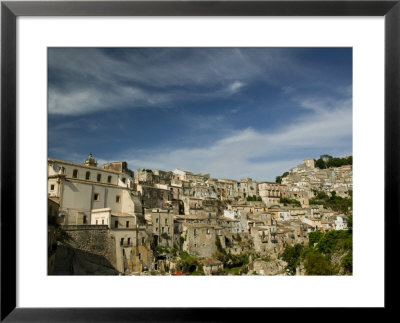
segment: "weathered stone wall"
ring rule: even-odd
[[[184,243],[183,249],[191,254],[201,257],[210,257],[217,251],[217,247],[215,242],[216,240],[216,233],[214,228],[210,227],[199,227],[188,227],[187,232],[186,240]]]
[[[63,253],[64,259],[56,256],[55,274],[67,274],[72,270],[71,274],[78,275],[104,275],[117,274],[116,265],[115,239],[110,233],[107,226],[97,226],[94,228],[90,226],[63,226],[70,239],[64,243],[61,249],[65,249]],[[69,268],[64,268],[64,264]]]
[[[285,270],[286,262],[283,261],[278,259],[273,259],[275,260],[268,261],[268,262],[260,260],[256,260],[252,265],[252,271],[253,271],[260,275],[283,275],[285,274]]]

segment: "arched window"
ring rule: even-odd
[[[78,171],[79,170],[75,169],[73,171],[73,178],[78,178]]]

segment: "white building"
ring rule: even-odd
[[[104,209],[109,209],[113,212],[135,216],[142,216],[142,209],[139,194],[133,190],[134,177],[130,175],[134,175],[126,172],[109,169],[98,168],[97,163],[91,155],[82,164],[48,158],[48,196],[58,198],[60,206],[58,211],[65,216],[63,224],[71,224],[76,225],[92,223],[92,214],[96,214],[98,221],[104,220],[106,223],[106,218],[103,213]]]

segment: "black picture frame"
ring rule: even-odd
[[[390,291],[399,285],[398,275],[392,274],[391,258],[398,254],[396,245],[390,242],[399,232],[399,179],[400,152],[398,126],[400,114],[400,0],[390,1],[385,0],[375,1],[273,1],[88,1],[41,1],[2,1],[1,6],[1,286],[1,321],[10,322],[84,322],[88,321],[107,322],[150,321],[154,322],[167,321],[181,322],[192,321],[237,321],[244,308],[219,308],[213,309],[179,308],[179,299],[175,308],[16,308],[16,244],[11,242],[16,241],[16,136],[17,132],[16,117],[16,18],[20,16],[384,16],[385,22],[385,193],[385,310],[396,308],[395,296],[390,298]],[[265,308],[251,309],[250,317],[264,315],[268,303]],[[285,310],[286,315],[293,316],[292,311]]]

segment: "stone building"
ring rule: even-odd
[[[153,238],[152,245],[155,246],[160,245],[170,247],[174,247],[174,219],[175,215],[169,210],[165,209],[154,209],[146,212],[145,217],[147,222],[150,226]]]
[[[165,184],[163,187],[149,186],[151,185],[137,184],[137,190],[140,194],[142,202],[144,209],[150,209],[159,208],[161,209],[170,207],[172,203],[173,195],[172,197],[173,192]]]
[[[48,158],[48,186],[49,198],[59,202],[59,213],[63,219],[64,229],[77,227],[87,231],[107,229],[113,242],[114,258],[113,265],[119,272],[132,271],[140,271],[145,267],[150,268],[152,254],[150,246],[151,238],[145,227],[145,222],[139,193],[134,190],[134,184],[133,172],[128,169],[126,162],[117,162],[106,164],[101,168],[97,167],[97,163],[91,154],[82,164]]]
[[[153,179],[153,175],[154,175],[152,170],[144,169],[137,169],[136,171],[136,175],[135,182],[139,184],[151,185],[154,183]]]
[[[217,250],[216,242],[217,234],[215,227],[211,225],[203,223],[186,223],[182,223],[182,236],[184,240],[182,249],[190,254],[200,257],[211,257]]]
[[[115,238],[116,258],[116,267],[119,272],[140,272],[150,268],[153,260],[153,253],[151,247],[151,235],[147,230],[146,225],[137,225],[135,229],[119,228],[114,227],[111,231],[111,235]]]
[[[223,263],[217,259],[213,258],[210,257],[210,258],[203,259],[200,261],[203,266],[203,270],[206,275],[210,275],[223,271]]]
[[[259,194],[261,197],[263,202],[267,205],[279,204],[280,202],[280,198],[283,197],[287,197],[287,186],[282,184],[270,182],[263,182],[259,184],[258,185]]]
[[[250,178],[242,178],[240,181],[238,191],[240,197],[246,198],[249,196],[259,196],[258,183],[254,181]]]
[[[107,169],[97,168],[97,163],[91,156],[82,164],[48,158],[48,195],[52,198],[58,198],[60,212],[64,218],[64,224],[74,225],[91,223],[91,211],[95,209],[110,208],[116,212],[132,214],[138,216],[142,215],[141,205],[138,193],[133,190],[133,178],[128,173]]]

